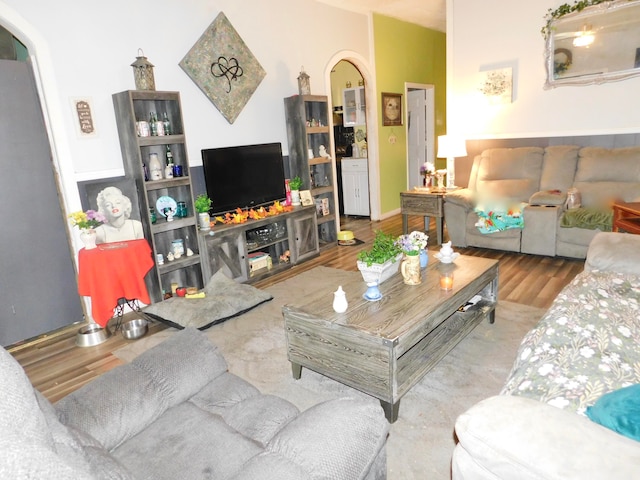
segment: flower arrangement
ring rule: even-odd
[[[418,255],[420,251],[426,249],[428,241],[428,235],[420,231],[414,231],[409,234],[400,235],[395,242],[401,250],[407,255],[412,256]]]
[[[78,228],[82,230],[95,228],[107,222],[106,217],[101,213],[94,210],[87,210],[86,212],[80,211],[69,214],[68,217],[70,219],[72,226],[78,226]]]
[[[429,162],[425,162],[420,168],[420,174],[424,176],[427,175],[434,175],[435,173],[435,167],[433,163]]]

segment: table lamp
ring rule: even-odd
[[[446,166],[447,176],[446,188],[455,188],[455,157],[463,157],[467,156],[466,145],[465,141],[462,137],[458,137],[451,135],[442,135],[438,137],[438,145],[437,158],[447,158]]]

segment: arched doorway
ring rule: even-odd
[[[336,161],[339,208],[339,213],[343,215],[363,216],[369,217],[370,211],[368,169],[366,109],[366,98],[364,80],[359,70],[350,62],[346,60],[340,60],[331,71],[331,99],[333,107],[333,119],[334,149]]]
[[[352,88],[357,87],[362,87],[366,104],[365,119],[366,132],[362,132],[366,135],[366,157],[368,169],[368,181],[370,216],[371,220],[380,220],[380,194],[379,161],[377,144],[378,130],[376,121],[377,115],[377,109],[375,79],[365,59],[355,52],[342,51],[336,54],[328,61],[325,73],[325,81],[332,93],[329,97],[330,108],[334,109],[333,98],[334,87],[332,79],[332,72],[340,62],[347,62],[359,75],[362,80],[363,86],[351,81]],[[335,87],[339,90],[345,90],[348,80],[340,80]],[[330,127],[335,130],[334,118]],[[335,137],[332,144],[336,145]]]

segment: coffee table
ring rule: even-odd
[[[379,286],[383,298],[375,303],[362,298],[367,288],[359,273],[345,272],[339,283],[346,293],[349,306],[345,313],[335,313],[332,307],[333,293],[338,286],[322,289],[296,303],[285,305],[283,310],[288,359],[292,365],[294,379],[300,379],[303,366],[379,399],[390,423],[397,421],[401,397],[414,385],[484,318],[494,321],[498,284],[498,264],[496,260],[460,255],[453,264],[445,265],[432,258],[422,274],[422,284],[414,286],[405,285],[400,272]],[[440,272],[453,269],[454,275],[453,289],[447,292],[440,289]],[[464,312],[457,310],[477,294],[481,300]]]

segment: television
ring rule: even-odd
[[[286,195],[284,169],[281,142],[207,149],[201,150],[207,194],[212,201],[211,215],[217,215],[240,208],[244,209],[257,207],[284,199]]]

